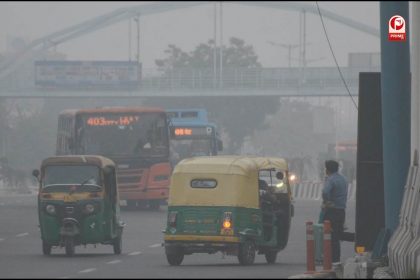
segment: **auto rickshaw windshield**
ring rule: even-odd
[[[278,171],[274,169],[269,169],[271,170],[260,170],[259,173],[259,178],[267,183],[268,186],[273,187],[275,192],[280,193],[287,193],[287,189],[285,177],[282,178],[284,179],[278,179],[276,175],[280,171]]]
[[[42,187],[43,191],[48,192],[66,192],[73,191],[72,186],[78,185],[84,188],[77,188],[76,192],[77,191],[101,191],[101,181],[100,170],[97,166],[91,165],[52,165],[45,167],[44,174],[42,181]]]

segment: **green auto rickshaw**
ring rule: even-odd
[[[50,157],[43,160],[40,170],[34,170],[33,175],[39,180],[38,209],[39,221],[41,234],[43,255],[50,255],[53,246],[65,247],[66,255],[70,256],[75,253],[75,246],[91,244],[107,244],[112,245],[115,254],[120,254],[122,249],[122,235],[124,224],[120,219],[120,213],[115,165],[113,161],[102,156],[86,155],[78,156],[62,156]]]
[[[237,156],[212,156],[183,159],[175,168],[172,175],[168,205],[167,224],[164,234],[164,244],[167,260],[170,265],[181,265],[185,255],[196,253],[211,253],[221,252],[227,255],[237,256],[240,264],[249,265],[254,262],[255,254],[264,254],[268,263],[275,263],[278,252],[287,246],[293,210],[293,204],[288,176],[288,169],[287,162],[283,159],[277,158]]]

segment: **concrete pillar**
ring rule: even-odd
[[[411,95],[409,37],[404,41],[388,41],[388,23],[392,16],[399,15],[405,19],[406,27],[406,34],[409,34],[409,16],[408,1],[381,1],[380,6],[381,53],[381,85],[383,140],[384,191],[385,205],[385,226],[392,233],[398,225],[400,211],[405,183],[410,163],[410,128],[411,106],[410,101]]]
[[[412,7],[412,28],[410,33],[412,45],[411,52],[411,65],[412,79],[411,84],[412,88],[411,97],[411,163],[413,160],[414,150],[416,149],[420,152],[420,133],[419,129],[420,121],[420,80],[419,82],[420,74],[419,70],[420,64],[420,21],[420,3],[415,1],[411,3]]]

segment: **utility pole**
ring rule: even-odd
[[[216,83],[217,69],[216,70],[217,64],[217,52],[216,48],[217,30],[217,21],[216,23],[217,17],[217,4],[215,1],[214,6],[214,39],[213,58],[213,85],[214,89],[216,87]]]
[[[128,21],[129,25],[129,29],[128,34],[129,32],[128,36],[129,34],[128,38],[129,40],[128,45],[128,49],[129,55],[128,55],[130,63],[131,61],[131,37],[132,33],[131,28],[131,17]]]
[[[306,12],[307,11],[303,10],[303,36],[302,57],[303,67],[305,70],[306,64]]]
[[[303,65],[302,72],[302,81],[304,81],[306,80],[305,76],[306,60],[306,11],[304,10],[302,11],[303,21],[303,36],[302,41],[303,39],[302,52],[302,67]]]
[[[134,19],[135,22],[136,20],[137,30],[137,55],[136,53],[137,59],[137,63],[139,66],[140,62],[140,51],[139,53],[140,49],[140,21],[139,23],[140,18],[140,14],[138,14]]]
[[[220,2],[220,41],[220,81],[219,85],[221,89],[223,86],[223,2]]]
[[[291,68],[291,54],[292,46],[290,43],[288,46],[288,67]]]
[[[299,53],[299,63],[301,79],[299,80],[303,81],[305,80],[305,76],[306,58],[306,44],[307,46],[306,39],[306,10],[302,9],[299,14],[299,46],[300,44]]]
[[[300,47],[300,45],[298,44],[286,44],[278,43],[271,41],[267,41],[268,43],[272,45],[281,47],[289,49],[288,50],[288,67],[291,68],[291,62],[292,58],[291,53],[293,48]]]

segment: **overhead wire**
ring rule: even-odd
[[[327,41],[332,55],[337,68],[344,85],[347,91],[347,92],[351,99],[356,109],[357,111],[358,109],[358,107],[350,91],[346,82],[339,66],[335,55],[330,41],[328,36],[326,28],[324,22],[323,17],[318,4],[318,1],[316,1],[316,4],[319,16],[320,16],[321,21],[325,36]]]

